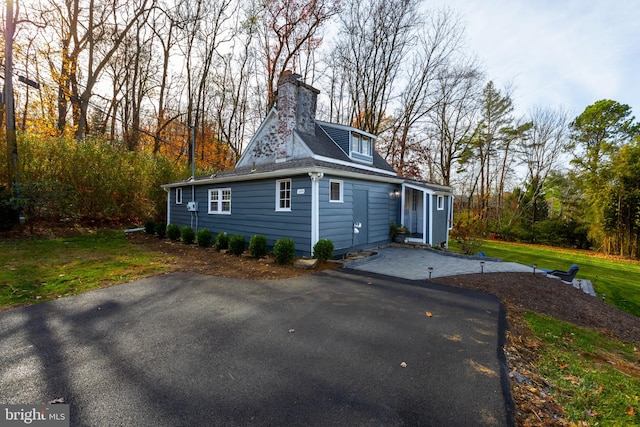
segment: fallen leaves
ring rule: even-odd
[[[432,317],[433,315],[431,312],[427,311],[426,314],[427,317]]]

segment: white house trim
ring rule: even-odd
[[[379,173],[395,177],[397,177],[397,173],[365,165],[347,161],[339,160],[331,158],[318,155],[314,155],[313,158],[317,160],[324,161],[335,164],[340,165],[347,166],[368,171]]]
[[[309,172],[308,174],[311,179],[312,183],[311,190],[311,246],[310,251],[313,255],[313,246],[318,242],[319,238],[319,184],[324,175],[322,172]]]
[[[422,222],[423,234],[422,238],[409,238],[409,241],[432,245],[433,234],[432,230],[433,224],[432,202],[431,200],[436,191],[425,187],[408,183],[403,183],[401,189],[401,220],[402,224],[405,224],[407,220],[405,217],[405,189],[409,188],[413,190],[423,192],[423,199],[422,203],[423,215]]]
[[[427,193],[425,193],[423,197],[424,207],[424,213],[429,212],[428,219],[429,217],[428,231],[429,229],[429,237],[428,242],[424,239],[429,245],[433,245],[433,205],[432,207],[433,201],[433,195],[429,194],[428,198],[429,202],[427,205]],[[428,205],[429,211],[426,210]],[[425,220],[426,222],[426,217]]]
[[[167,193],[167,216],[166,221],[167,225],[171,223],[171,188],[167,187],[163,187],[164,189]]]
[[[197,185],[218,185],[223,183],[234,182],[251,181],[261,179],[279,178],[306,174],[310,172],[328,174],[335,176],[351,178],[364,179],[371,181],[399,184],[403,182],[403,179],[396,176],[382,176],[368,175],[357,172],[346,171],[339,169],[334,169],[327,167],[299,167],[295,168],[285,169],[267,172],[258,172],[251,174],[223,177],[214,177],[198,180]],[[173,188],[183,186],[189,181],[184,181],[162,185],[161,188]],[[425,189],[422,187],[414,187],[418,189]],[[378,168],[375,172],[382,172]]]

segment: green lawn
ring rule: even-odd
[[[123,232],[106,230],[90,233],[75,237],[55,239],[0,240],[0,309],[17,305],[37,303],[168,271],[172,260],[163,254],[151,252],[143,247],[128,243]],[[594,331],[590,331],[534,313],[527,313],[526,320],[535,337],[545,344],[538,351],[536,365],[529,366],[546,378],[556,399],[564,408],[566,417],[574,422],[589,423],[581,425],[606,425],[615,426],[638,425],[640,379],[619,369],[624,364],[635,365],[639,357],[638,352],[633,346],[608,339]],[[590,252],[494,241],[487,241],[481,249],[488,255],[529,265],[536,263],[539,267],[565,269],[574,262],[580,266],[578,277],[592,280],[599,294],[606,293],[606,300],[637,316],[640,315],[640,263],[600,257]]]
[[[625,366],[637,367],[639,352],[633,345],[612,340],[597,332],[535,313],[530,311],[526,316],[526,322],[533,332],[534,337],[544,343],[537,351],[537,360],[530,367],[546,379],[557,403],[563,407],[565,417],[578,425],[605,426],[623,426],[640,425],[640,380],[637,369],[626,370]],[[606,301],[636,316],[640,316],[640,262],[603,256],[590,251],[566,249],[537,245],[488,240],[478,249],[488,256],[528,265],[536,264],[538,268],[558,269],[565,270],[573,263],[579,264],[578,278],[591,280],[600,299],[604,293]],[[451,249],[456,250],[455,242]]]
[[[591,251],[558,248],[554,247],[528,244],[513,243],[491,240],[486,240],[479,250],[485,252],[487,256],[501,258],[505,261],[512,261],[527,265],[537,264],[538,268],[567,270],[570,265],[574,263],[579,265],[578,278],[591,280],[599,297],[605,296],[605,300],[625,311],[640,317],[640,262],[606,257]]]
[[[579,425],[606,426],[625,426],[640,425],[640,378],[637,373],[638,350],[631,344],[625,344],[609,339],[594,331],[583,329],[571,324],[529,312],[526,316],[528,325],[544,344],[539,350],[535,368],[539,374],[546,378],[557,401],[564,409],[566,418]],[[628,372],[636,372],[634,376]]]
[[[45,301],[159,273],[167,270],[166,258],[160,254],[150,252],[144,248],[128,243],[122,231],[105,230],[68,238],[58,238],[54,239],[38,238],[23,240],[0,240],[0,308]]]

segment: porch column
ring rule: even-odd
[[[171,192],[172,192],[171,188],[164,188],[164,189],[167,193],[167,209],[166,224],[168,225],[170,224],[171,212]]]
[[[310,253],[313,254],[313,247],[319,239],[319,181],[323,178],[324,174],[320,172],[308,172],[312,182],[311,193],[311,242]]]

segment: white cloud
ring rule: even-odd
[[[461,13],[466,23],[468,45],[485,66],[488,78],[493,80],[500,87],[512,81],[515,87],[514,99],[521,114],[534,105],[563,106],[578,114],[587,106],[599,99],[608,98],[630,105],[640,117],[640,87],[637,77],[640,73],[640,3],[632,0],[565,1],[485,0],[481,2],[470,0],[450,0],[445,5]]]

